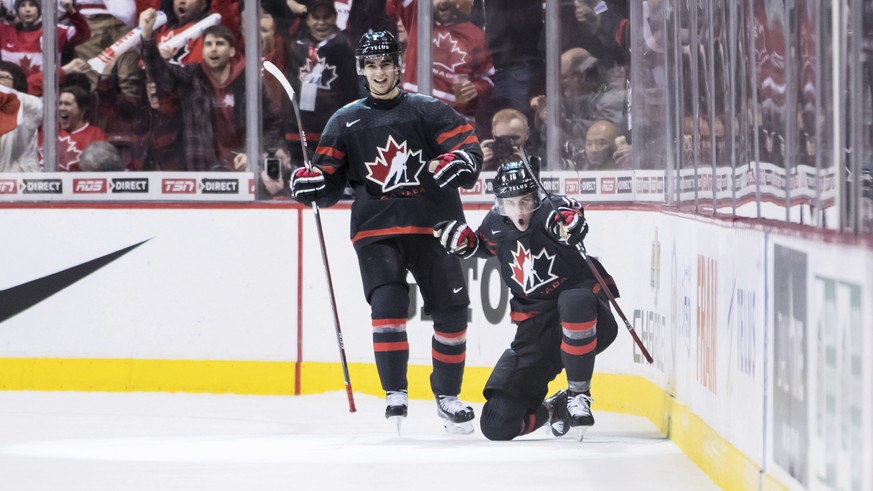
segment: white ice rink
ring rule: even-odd
[[[5,491],[106,490],[378,490],[598,490],[621,491],[718,489],[712,481],[646,419],[604,412],[594,409],[597,422],[580,444],[572,433],[558,440],[541,430],[512,442],[488,442],[479,431],[469,436],[445,435],[436,415],[433,401],[413,401],[400,439],[383,416],[384,400],[371,396],[356,394],[358,413],[349,414],[344,393],[300,396],[256,396],[144,393],[0,392],[0,489]],[[478,416],[482,404],[474,404]]]

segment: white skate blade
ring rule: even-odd
[[[465,435],[474,433],[474,427],[472,421],[469,421],[461,423],[454,423],[448,420],[443,419],[442,421],[445,431],[450,434]]]
[[[389,422],[395,425],[396,432],[398,437],[402,437],[401,430],[402,423],[405,418],[404,416],[392,416],[387,418]]]
[[[577,426],[576,429],[578,437],[578,442],[582,442],[586,433],[591,427],[592,426]]]

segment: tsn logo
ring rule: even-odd
[[[0,180],[0,194],[17,194],[17,182],[14,180]]]
[[[581,190],[580,181],[577,179],[564,179],[564,190],[565,188],[564,194],[572,195],[573,194],[580,194]]]
[[[463,195],[479,195],[483,194],[483,183],[482,179],[478,179],[474,185],[470,189],[462,188],[464,187],[459,188],[460,194]]]
[[[73,179],[73,190],[74,194],[93,194],[106,193],[108,190],[106,179]]]
[[[195,194],[196,190],[196,179],[162,179],[162,192],[165,194]]]

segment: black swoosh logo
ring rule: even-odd
[[[151,239],[147,239],[141,242],[61,271],[0,291],[0,323],[39,303],[75,283],[81,280]]]

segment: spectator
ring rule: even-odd
[[[158,30],[156,37],[158,45],[180,34],[213,13],[221,14],[220,24],[228,27],[233,36],[233,46],[237,45],[241,38],[239,11],[238,2],[234,0],[218,1],[213,5],[211,0],[173,0],[173,11],[169,14],[167,23]],[[180,49],[162,54],[171,64],[183,66],[193,63],[198,63],[203,60],[204,36],[200,35],[193,38]]]
[[[432,74],[433,96],[448,104],[470,121],[474,121],[477,109],[482,102],[490,98],[494,84],[492,80],[494,69],[483,30],[474,24],[459,9],[457,0],[432,0],[434,22],[432,52],[433,63]],[[418,56],[417,37],[417,0],[389,0],[387,10],[400,18],[408,35],[408,43],[406,51],[407,65],[412,68],[404,71],[404,89],[413,92],[418,90],[416,65]]]
[[[290,180],[293,169],[289,152],[283,140],[277,140],[270,142],[266,142],[267,156],[264,160],[264,164],[261,170],[257,193],[257,197],[273,200],[291,200]],[[272,168],[269,159],[278,159],[278,166]],[[276,174],[271,174],[276,170]]]
[[[14,6],[18,21],[13,25],[0,23],[0,46],[2,46],[2,60],[18,64],[22,69],[26,77],[42,70],[42,11],[41,0],[16,0]],[[58,49],[60,53],[67,45],[75,45],[88,39],[91,34],[86,20],[76,9],[72,0],[59,0],[65,14],[60,20],[68,19],[70,25],[58,24],[57,29]]]
[[[486,124],[496,112],[507,107],[518,109],[531,121],[532,111],[529,102],[534,96],[545,93],[545,66],[543,2],[524,0],[483,0],[484,4],[484,11],[486,26],[485,33],[488,47],[492,57],[495,73],[493,77],[494,85],[491,99],[480,107],[476,118],[480,123],[478,130],[479,138],[490,138],[492,129]]]
[[[499,151],[499,141],[506,138],[511,145],[513,154],[517,153],[519,148],[525,148],[525,152],[530,156],[531,152],[528,146],[530,133],[526,117],[519,110],[508,108],[497,112],[492,119],[491,124],[494,138],[482,141],[481,145],[483,150],[483,170],[490,171],[497,170],[499,159],[495,159],[495,152],[494,147],[497,142],[498,153],[507,153]]]
[[[80,170],[84,172],[115,172],[125,170],[119,151],[110,143],[106,141],[93,141],[82,153],[79,162]]]
[[[291,45],[287,74],[290,82],[299,96],[300,113],[311,155],[317,146],[326,123],[336,110],[362,96],[355,65],[354,50],[346,34],[340,31],[336,26],[337,13],[333,0],[317,0],[309,5],[306,17],[307,35]],[[289,118],[285,136],[294,161],[302,162],[299,131],[296,118]],[[289,107],[285,114],[291,114]]]
[[[82,152],[93,142],[107,140],[105,132],[100,128],[89,123],[86,117],[91,106],[91,94],[79,85],[68,85],[59,90],[57,115],[59,122],[57,153],[57,171],[80,171],[79,164]],[[42,147],[43,136],[40,132],[40,147]]]
[[[565,49],[573,47],[581,47],[600,60],[603,66],[607,68],[622,67],[629,65],[630,59],[630,44],[629,19],[622,16],[618,9],[612,7],[610,2],[599,0],[573,0],[573,15],[563,17],[576,20],[574,25],[565,27],[562,31],[567,39],[562,45]]]
[[[261,0],[261,6],[264,13],[269,14],[271,18],[275,21],[275,30],[278,35],[285,39],[293,39],[297,37],[304,24],[303,20],[306,13],[306,5],[300,3],[293,0]],[[244,1],[239,5],[244,9]]]
[[[235,59],[234,34],[227,27],[219,25],[212,26],[206,29],[203,36],[204,59],[202,63],[194,63],[184,66],[176,66],[160,56],[154,37],[155,9],[148,9],[141,14],[140,19],[144,62],[148,79],[154,81],[158,94],[185,94],[180,100],[184,152],[188,170],[245,170],[247,165],[244,152],[246,133],[244,59]],[[264,97],[262,111],[263,119],[263,138],[279,137],[278,117],[269,103],[270,97]]]
[[[134,0],[82,0],[79,4],[79,9],[86,20],[90,30],[91,35],[89,39],[76,46],[75,50],[76,56],[86,61],[97,56],[106,48],[112,45],[116,40],[129,32],[134,23],[136,4]],[[119,82],[119,89],[125,97],[142,97],[142,73],[138,65],[139,61],[137,53],[133,51],[129,51],[120,56],[115,68]],[[92,87],[96,87],[99,74],[92,71],[87,73]]]
[[[614,159],[614,154],[617,149],[616,143],[617,133],[617,128],[612,122],[604,120],[599,120],[590,126],[586,134],[585,147],[585,161],[583,166],[583,170],[603,170],[616,168],[616,162]]]
[[[386,15],[386,0],[354,0],[351,5],[347,24],[344,29],[348,34],[351,39],[357,42],[364,34],[369,32],[388,31],[396,35],[396,19]]]
[[[139,148],[141,149],[139,166],[142,170],[177,171],[183,171],[188,170],[185,155],[182,115],[179,105],[179,99],[172,97],[159,97],[156,83],[146,80],[146,107],[142,108],[139,115],[134,121],[134,131],[140,140]]]
[[[562,54],[560,66],[561,74],[561,92],[560,111],[562,151],[561,167],[573,169],[585,161],[584,149],[588,130],[593,123],[599,120],[606,120],[615,125],[620,136],[627,130],[627,91],[623,89],[609,88],[609,71],[583,48],[571,48]],[[534,121],[535,139],[545,142],[546,137],[545,118],[546,100],[545,96],[537,96],[530,101],[536,115]],[[625,150],[622,165],[629,156]]]
[[[43,121],[43,104],[41,98],[27,94],[27,84],[24,73],[17,64],[6,61],[0,61],[0,117],[2,121],[0,125],[0,172],[39,172],[37,132]]]

